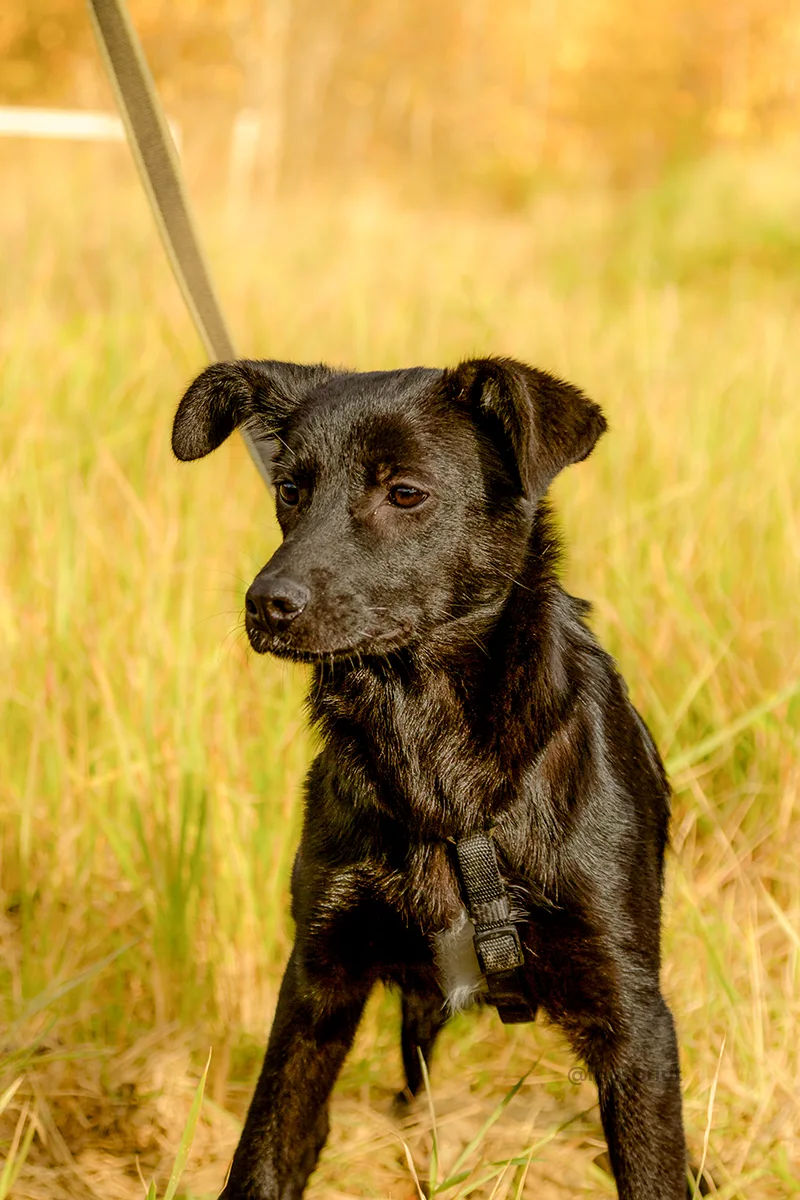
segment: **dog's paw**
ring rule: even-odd
[[[414,1100],[414,1097],[408,1088],[405,1088],[395,1094],[391,1106],[391,1114],[394,1119],[400,1121],[405,1121],[410,1116]]]

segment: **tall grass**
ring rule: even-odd
[[[181,388],[203,362],[123,151],[4,150],[2,314],[3,405],[0,409],[0,724],[0,1145],[15,1198],[142,1196],[151,1176],[164,1189],[210,1045],[214,1050],[184,1194],[216,1196],[258,1066],[290,934],[286,881],[298,832],[298,788],[313,748],[302,723],[303,671],[249,656],[241,632],[242,593],[277,541],[270,501],[237,441],[190,468],[169,455],[170,419]],[[543,191],[527,213],[511,218],[391,209],[375,195],[307,198],[222,220],[209,199],[202,213],[226,306],[243,352],[369,367],[450,362],[473,352],[513,353],[577,381],[606,407],[612,430],[589,462],[567,472],[555,490],[568,545],[567,586],[595,603],[595,623],[675,769],[676,800],[666,913],[665,986],[679,1025],[689,1138],[698,1157],[707,1132],[709,1165],[723,1197],[772,1198],[800,1191],[798,800],[800,533],[797,176],[791,159],[718,157],[637,195]],[[505,1028],[490,1013],[457,1019],[443,1037],[431,1081],[439,1181],[468,1172],[446,1195],[555,1197],[611,1194],[593,1087],[567,1074],[574,1065],[556,1032],[538,1027]],[[395,997],[375,995],[333,1101],[333,1132],[310,1195],[411,1197],[429,1169],[433,1123],[425,1105],[406,1128],[392,1124],[389,1101],[400,1080]],[[523,1084],[485,1125],[534,1062]]]

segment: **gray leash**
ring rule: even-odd
[[[127,13],[124,0],[89,0],[89,7],[98,40],[124,122],[133,154],[177,282],[210,360],[232,360],[236,356],[199,243],[183,185],[174,146],[143,51]],[[529,996],[522,971],[524,956],[490,837],[480,832],[455,843],[467,908],[475,926],[475,948],[488,985],[490,1003],[494,1004],[505,1024],[534,1020],[536,1007]],[[267,462],[246,430],[240,430],[252,458],[265,483],[270,486]]]
[[[127,12],[125,0],[89,0],[89,8],[98,41],[117,100],[133,155],[174,274],[210,361],[231,360],[237,356],[219,305],[191,215],[174,146],[142,48]],[[271,486],[267,465],[252,437],[244,428],[240,430],[249,452],[264,482]]]

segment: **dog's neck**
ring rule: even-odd
[[[458,836],[489,824],[512,804],[522,778],[542,751],[571,705],[564,659],[570,652],[569,629],[580,628],[581,607],[562,590],[556,578],[559,548],[548,511],[543,505],[535,516],[521,569],[494,612],[457,620],[426,639],[424,649],[411,648],[391,657],[339,662],[316,671],[309,698],[310,713],[365,801],[407,821],[424,837]]]

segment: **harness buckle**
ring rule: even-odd
[[[476,928],[474,942],[479,961],[484,974],[488,976],[502,971],[511,970],[524,965],[524,953],[516,926],[509,924],[504,924],[499,926]]]

